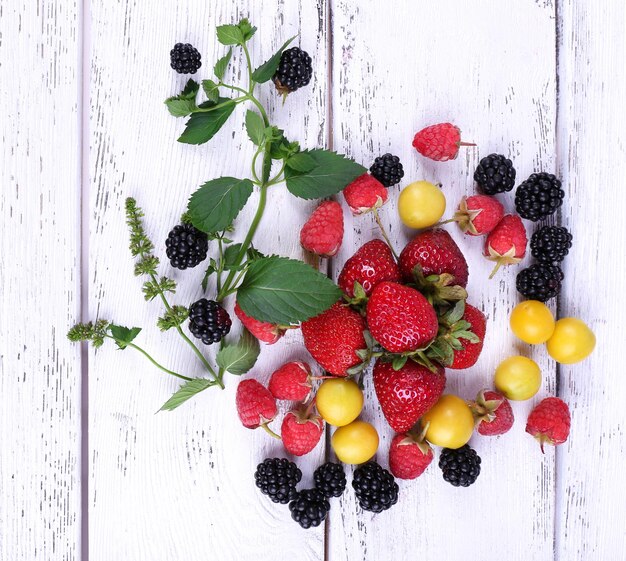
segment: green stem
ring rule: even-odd
[[[286,161],[283,161],[283,162],[282,166],[277,174],[271,179],[269,181],[267,184],[268,187],[282,182],[285,178],[281,177],[285,169],[286,165]]]
[[[165,367],[159,363],[146,351],[142,348],[135,344],[131,342],[125,342],[118,339],[110,335],[105,335],[106,338],[109,338],[117,342],[118,344],[122,344],[135,349],[141,353],[155,366],[164,372],[181,379],[186,381],[190,381],[193,379],[173,371]]]
[[[230,100],[205,108],[197,108],[193,110],[194,113],[203,112],[201,113],[209,112],[213,111],[217,109],[230,104],[233,103],[237,104],[247,100],[248,96],[247,95],[236,98],[228,99]]]
[[[267,200],[267,186],[262,184],[260,188],[260,194],[259,201],[256,213],[250,226],[250,228],[235,261],[235,268],[229,272],[229,274],[220,292],[217,297],[217,301],[220,302],[224,299],[231,289],[233,280],[237,272],[235,269],[239,266],[249,247],[252,241],[261,219],[264,212]]]
[[[222,82],[221,81],[218,85],[218,86],[222,86],[232,90],[237,91],[244,94],[247,97],[249,93],[248,91],[242,88],[232,85],[226,84]]]
[[[175,327],[176,329],[183,340],[187,342],[203,364],[209,373],[217,380],[217,376],[214,370],[208,362],[206,358],[198,348],[187,336],[179,325]],[[172,310],[170,305],[162,290],[159,287],[158,292],[161,299],[166,309],[171,312]],[[155,286],[160,287],[158,282],[154,273],[150,273],[150,276]],[[223,389],[224,385],[220,383],[220,384]]]
[[[249,51],[245,42],[242,45],[245,56],[247,64],[248,75],[249,81],[249,88],[248,92],[251,97],[253,94],[254,88],[256,84],[253,79],[252,74],[253,74],[251,60]]]
[[[267,424],[262,424],[260,425],[266,433],[267,432],[271,437],[282,441],[281,436],[276,433],[271,429],[269,427]]]
[[[378,209],[374,208],[373,212],[375,220],[380,230],[382,235],[387,243],[396,259],[397,260],[399,258],[388,236],[380,218],[378,213]]]

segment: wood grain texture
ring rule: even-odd
[[[626,301],[621,291],[624,276],[623,247],[626,242],[621,213],[624,202],[623,178],[626,174],[626,150],[623,139],[626,122],[623,100],[626,96],[626,42],[623,32],[626,21],[626,5],[620,0],[605,2],[599,10],[589,4],[565,0],[560,3],[559,50],[559,79],[560,101],[558,136],[558,165],[567,194],[561,219],[574,235],[574,245],[564,264],[564,288],[560,302],[560,315],[579,317],[588,323],[597,336],[597,348],[589,358],[578,364],[560,367],[560,394],[571,407],[572,423],[570,440],[558,450],[556,558],[565,561],[583,560],[626,559],[626,475],[624,469],[626,422],[626,385],[623,380],[620,350],[625,342],[619,323],[626,312]]]
[[[442,183],[450,216],[462,195],[474,193],[473,172],[479,158],[495,151],[512,157],[520,180],[537,170],[554,171],[556,104],[554,6],[527,0],[510,5],[493,0],[463,5],[449,0],[435,3],[396,2],[390,10],[370,10],[350,2],[338,0],[333,3],[333,114],[334,146],[368,165],[376,156],[389,151],[401,157],[406,173],[401,187],[419,178]],[[510,267],[488,282],[490,264],[481,256],[482,240],[464,237],[455,226],[447,227],[467,257],[470,271],[469,301],[483,310],[489,318],[484,353],[475,367],[466,371],[448,371],[448,391],[472,399],[482,387],[491,387],[494,369],[502,358],[516,354],[531,356],[543,368],[544,384],[535,400],[513,404],[516,422],[509,434],[496,438],[474,437],[471,442],[483,459],[481,477],[470,489],[456,489],[443,481],[436,461],[418,481],[400,483],[401,501],[387,513],[373,515],[360,511],[351,490],[343,496],[341,508],[331,512],[329,543],[330,559],[402,559],[406,558],[466,560],[468,551],[479,552],[480,559],[499,559],[504,551],[508,560],[553,559],[553,527],[555,491],[554,454],[541,455],[534,441],[524,434],[525,417],[537,399],[555,392],[555,370],[542,349],[532,349],[515,341],[508,327],[509,312],[518,301],[514,281],[518,268]],[[420,157],[411,146],[414,132],[427,125],[451,120],[463,130],[463,139],[477,143],[477,149],[462,149],[457,160],[440,164]],[[354,219],[354,230],[347,228],[343,247],[335,262],[335,274],[359,245],[379,235],[371,216]],[[378,408],[370,379],[366,380],[366,417],[377,426],[382,440],[377,459],[386,466],[392,433]],[[413,234],[401,226],[396,210],[397,186],[380,214],[399,250]],[[508,211],[513,211],[513,195],[500,196]]]
[[[300,32],[299,42],[315,59],[315,78],[304,95],[291,95],[283,106],[270,83],[260,87],[262,101],[268,103],[271,120],[308,148],[326,143],[326,13],[323,3],[271,1],[261,3],[189,0],[168,6],[167,16],[148,3],[94,3],[92,27],[93,58],[91,72],[91,180],[90,313],[126,324],[146,327],[139,340],[161,360],[187,375],[201,375],[195,356],[174,333],[160,334],[154,324],[161,306],[142,302],[140,279],[133,279],[123,212],[124,198],[134,195],[146,211],[146,225],[164,259],[165,236],[185,208],[190,193],[207,180],[224,175],[248,177],[253,150],[243,127],[243,107],[210,143],[199,147],[176,143],[185,123],[168,115],[162,100],[181,90],[186,80],[169,69],[169,51],[177,41],[190,42],[201,51],[204,63],[198,77],[211,78],[213,62],[227,50],[216,42],[214,26],[248,16],[260,30],[252,43],[252,59],[260,65],[288,38]],[[269,455],[283,455],[282,446],[260,431],[244,430],[236,416],[234,397],[238,379],[227,375],[226,391],[211,389],[173,413],[153,414],[179,385],[147,364],[142,357],[106,346],[90,357],[90,561],[117,559],[198,560],[216,556],[220,559],[276,559],[277,545],[285,558],[316,559],[323,557],[324,529],[305,532],[290,521],[288,509],[272,504],[255,489],[253,475],[256,464]],[[296,233],[315,203],[296,200],[281,186],[270,189],[267,215],[262,222],[254,244],[262,251],[303,258]],[[265,382],[273,370],[288,359],[307,358],[297,330],[271,349],[264,348],[252,375]],[[201,270],[182,272],[172,270],[165,259],[161,269],[181,283],[173,302],[189,304],[200,297]],[[298,460],[307,485],[324,453],[323,443],[304,460]],[[255,195],[237,221],[236,239],[242,239],[255,210]],[[245,83],[242,58],[237,50],[228,77],[233,83]]]
[[[79,87],[79,42],[78,9],[75,2],[49,1],[1,3],[0,10],[0,162],[0,394],[3,399],[0,415],[0,560],[77,560],[80,552],[80,349],[64,337],[69,326],[80,317],[80,244],[79,121],[77,104]]]

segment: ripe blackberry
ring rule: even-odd
[[[294,463],[284,458],[268,458],[258,465],[254,475],[256,486],[275,503],[286,504],[297,497],[296,485],[302,479],[302,472]]]
[[[498,193],[507,192],[512,190],[515,184],[516,172],[510,159],[498,154],[491,154],[481,159],[476,169],[474,175],[474,179],[485,195],[494,195]]]
[[[536,221],[554,213],[562,204],[565,194],[561,187],[561,181],[551,174],[541,172],[533,174],[517,188],[515,196],[515,206],[518,213],[521,217],[532,221]]]
[[[532,236],[530,245],[533,257],[542,263],[551,264],[560,263],[568,253],[572,245],[572,236],[566,228],[554,226],[544,226],[535,232]]]
[[[306,489],[297,493],[296,497],[289,503],[292,519],[299,523],[301,527],[307,529],[311,527],[319,526],[326,517],[330,508],[330,504],[321,491],[317,489]]]
[[[229,333],[232,322],[228,313],[216,302],[203,298],[191,305],[189,313],[189,328],[192,334],[197,338],[201,339],[203,343],[209,345],[220,341],[225,335]]]
[[[183,270],[189,268],[193,268],[206,259],[208,250],[208,238],[206,233],[202,232],[190,224],[182,224],[174,227],[169,233],[165,242],[166,248],[166,254],[170,261],[172,267]]]
[[[561,284],[564,275],[558,266],[544,263],[538,263],[520,271],[517,276],[516,281],[517,290],[528,299],[536,300],[544,302],[560,294]]]
[[[201,56],[198,50],[190,44],[177,43],[170,52],[171,67],[179,74],[195,74],[201,66]]]
[[[293,92],[300,88],[309,84],[312,76],[312,70],[311,57],[304,51],[297,47],[293,47],[286,50],[282,53],[278,68],[272,79],[278,91],[283,94]]]
[[[404,175],[403,167],[398,157],[388,153],[376,158],[369,170],[372,176],[380,182],[386,187],[390,187],[399,183]]]
[[[481,458],[477,455],[476,451],[467,444],[458,449],[452,449],[444,448],[440,455],[439,466],[443,473],[444,480],[450,483],[454,486],[459,486],[468,487],[474,483],[480,473]]]
[[[354,472],[352,484],[357,498],[362,509],[378,513],[388,509],[397,503],[399,487],[391,473],[383,469],[378,463],[371,461],[357,468]]]
[[[328,462],[315,469],[314,476],[315,487],[327,498],[334,497],[338,497],[344,492],[346,485],[346,479],[345,472],[342,465],[332,462]]]

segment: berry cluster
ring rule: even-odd
[[[326,518],[330,508],[329,498],[342,496],[346,486],[346,479],[343,467],[339,464],[328,462],[318,467],[314,473],[315,488],[298,490],[296,488],[302,477],[302,471],[292,462],[283,458],[268,458],[258,465],[254,476],[257,487],[275,503],[288,504],[292,518],[302,527],[306,529],[319,526]]]

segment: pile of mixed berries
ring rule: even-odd
[[[345,186],[343,197],[354,216],[372,213],[385,241],[373,238],[346,261],[337,279],[344,296],[326,311],[300,324],[305,349],[325,373],[315,376],[310,365],[302,361],[287,362],[272,374],[266,387],[252,377],[239,382],[235,405],[244,428],[262,428],[282,441],[285,451],[296,458],[312,451],[320,441],[327,424],[334,427],[330,443],[338,461],[356,466],[351,483],[361,508],[378,514],[398,502],[398,480],[419,478],[435,457],[433,446],[440,448],[438,464],[444,480],[457,487],[471,486],[481,474],[481,459],[468,443],[473,435],[496,436],[508,432],[515,421],[510,401],[531,399],[539,391],[542,378],[538,363],[521,355],[505,358],[496,369],[492,385],[470,400],[446,392],[446,371],[472,368],[481,356],[488,320],[481,310],[467,301],[468,266],[462,251],[442,225],[453,222],[468,236],[485,236],[482,254],[494,263],[492,278],[500,267],[521,263],[526,254],[528,238],[524,219],[533,222],[551,217],[564,203],[562,184],[552,173],[534,173],[517,187],[514,199],[515,213],[507,213],[500,196],[516,188],[516,171],[510,158],[494,153],[481,159],[473,175],[479,192],[462,198],[450,220],[443,220],[447,202],[440,185],[427,181],[416,181],[403,188],[398,197],[399,218],[407,227],[420,230],[398,254],[392,246],[378,214],[389,198],[389,189],[401,182],[405,172],[398,156],[388,153],[376,158],[367,172]],[[531,345],[546,344],[548,354],[559,363],[570,364],[584,360],[594,349],[596,337],[585,323],[575,317],[556,320],[546,302],[559,294],[563,275],[560,265],[572,246],[572,235],[563,227],[544,225],[533,233],[529,246],[536,262],[518,273],[515,287],[527,299],[515,306],[510,315],[510,328],[519,339]],[[327,517],[331,498],[341,496],[347,484],[342,464],[327,462],[314,471],[315,488],[297,490],[302,474],[294,463],[284,458],[268,458],[258,465],[255,477],[257,487],[275,503],[288,504],[292,516],[303,528],[316,527]],[[335,256],[343,241],[344,221],[340,202],[325,199],[302,226],[299,239],[304,249],[321,257]],[[526,429],[542,446],[565,443],[571,426],[568,406],[557,397],[547,397],[534,408],[526,422]],[[463,143],[459,128],[447,122],[423,128],[414,136],[413,145],[420,155],[441,162],[455,159]],[[165,244],[172,266],[182,269],[195,266],[207,257],[207,236],[189,224],[180,224],[171,231]],[[231,319],[219,304],[203,299],[190,306],[189,330],[207,344],[218,342],[230,331]],[[312,76],[310,55],[296,47],[284,51],[273,81],[279,93],[286,94],[308,84]],[[359,418],[364,406],[363,384],[372,383],[382,413],[395,434],[388,450],[389,472],[373,460],[379,449],[379,434],[373,425]],[[235,314],[252,335],[269,345],[277,342],[291,326],[275,325],[247,316],[236,303]],[[200,65],[200,55],[189,45],[177,45],[171,54],[171,65],[179,72],[195,72]],[[268,426],[278,417],[278,399],[294,403],[281,420],[280,436]]]

